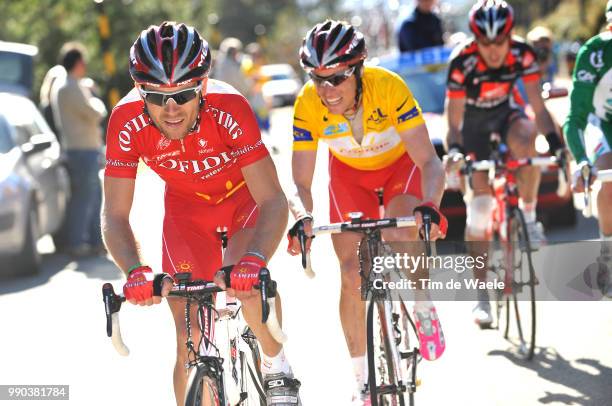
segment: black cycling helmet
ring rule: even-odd
[[[171,22],[164,22],[158,26],[152,25],[141,33],[130,49],[130,61],[129,68],[130,74],[135,82],[140,85],[167,86],[174,86],[201,81],[208,76],[211,66],[211,55],[208,44],[193,27],[181,23]]]
[[[481,0],[473,6],[469,14],[469,23],[470,29],[478,39],[484,37],[492,41],[496,40],[500,36],[508,34],[514,26],[514,15],[512,7],[503,0]]]
[[[307,72],[319,68],[334,68],[340,66],[349,66],[360,62],[366,59],[367,55],[367,50],[363,34],[346,22],[328,20],[315,26],[306,34],[300,49],[300,59],[301,65]]]

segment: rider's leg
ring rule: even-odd
[[[356,254],[361,238],[361,234],[345,233],[332,236],[333,245],[340,264],[341,272],[341,287],[339,309],[341,323],[349,353],[353,360],[354,369],[357,387],[360,391],[365,385],[365,361],[366,343],[365,304],[361,296],[361,278],[359,272],[359,260]]]
[[[609,207],[612,201],[612,182],[602,182],[597,198],[597,204],[599,221],[600,233],[604,239],[609,237],[612,241],[612,211]],[[612,153],[608,153],[601,156],[596,160],[595,165],[598,170],[612,169]]]
[[[245,320],[257,338],[262,350],[263,368],[270,366],[273,370],[273,372],[290,372],[290,367],[284,355],[282,344],[278,343],[271,335],[266,325],[261,323],[261,317],[262,313],[260,299],[259,295],[255,295],[241,300],[242,306],[242,312]],[[246,228],[238,231],[230,238],[223,262],[223,266],[236,264],[247,250],[247,246],[254,236],[254,228]],[[282,325],[282,315],[280,295],[277,292],[276,305],[276,312],[280,322]],[[281,369],[277,371],[274,369]]]
[[[537,156],[537,152],[535,149],[535,139],[537,135],[536,127],[534,122],[526,118],[517,118],[509,126],[507,137],[507,143],[513,157],[517,159]],[[517,172],[517,182],[518,190],[521,201],[521,208],[525,216],[526,222],[531,223],[535,222],[537,198],[538,189],[540,184],[541,173],[539,167],[535,166],[527,166],[520,168]]]
[[[468,254],[474,258],[481,257],[488,257],[490,245],[491,231],[491,216],[495,206],[495,202],[491,192],[491,186],[489,185],[488,174],[484,172],[475,172],[472,176],[472,193],[464,196],[466,207],[466,220],[465,237]],[[482,327],[489,325],[492,321],[488,294],[487,290],[477,289],[477,299],[478,303],[474,310],[474,319],[476,323]],[[487,267],[478,268],[474,266],[473,273],[475,278],[479,281],[486,281],[486,277]]]

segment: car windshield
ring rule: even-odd
[[[4,117],[0,114],[0,154],[6,153],[6,152],[10,151],[13,146],[13,141],[11,137],[10,129]]]
[[[444,110],[444,104],[446,88],[446,68],[430,72],[424,71],[400,74],[408,86],[424,112],[437,113],[442,114]]]

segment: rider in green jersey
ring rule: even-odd
[[[578,165],[574,178],[576,191],[582,191],[584,187],[580,172],[585,165],[593,165],[599,170],[612,169],[612,8],[612,0],[609,0],[606,8],[607,30],[593,37],[582,46],[578,54],[573,73],[573,86],[570,111],[564,126],[566,142]],[[597,205],[599,216],[599,225],[602,241],[602,248],[600,260],[608,264],[608,269],[612,269],[612,211],[609,206],[612,201],[612,182],[603,183],[597,199]],[[604,289],[608,296],[612,297],[612,284],[608,275]]]

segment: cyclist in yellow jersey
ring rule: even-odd
[[[328,20],[311,29],[306,36],[300,51],[301,63],[310,77],[295,102],[293,136],[293,179],[298,191],[289,204],[297,223],[290,232],[289,253],[296,255],[300,252],[299,244],[294,237],[298,224],[302,223],[308,236],[312,233],[313,198],[311,185],[316,162],[316,152],[319,141],[327,142],[330,152],[329,167],[330,221],[347,221],[349,212],[362,212],[365,218],[379,218],[379,209],[376,189],[383,188],[386,217],[415,215],[420,228],[423,214],[430,214],[434,222],[431,233],[432,240],[446,234],[446,220],[438,208],[444,185],[444,171],[432,145],[419,107],[407,86],[399,76],[382,68],[363,66],[367,53],[363,34],[347,23]],[[354,233],[344,233],[331,236],[341,270],[340,317],[347,344],[353,363],[357,386],[353,396],[354,404],[366,405],[369,399],[365,389],[365,307],[360,295],[359,265],[356,250],[362,235]],[[444,339],[435,309],[426,290],[416,290],[415,313],[423,357],[432,360],[438,358],[444,350]],[[383,237],[388,241],[418,241],[417,228],[386,229]],[[409,244],[402,244],[402,251],[410,253]]]

